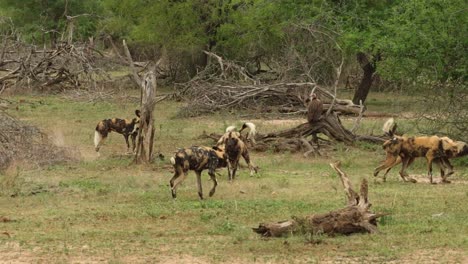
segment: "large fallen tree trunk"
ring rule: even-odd
[[[331,115],[325,116],[319,121],[313,124],[307,123],[302,124],[294,128],[274,133],[270,133],[264,136],[259,140],[266,142],[276,138],[297,138],[306,137],[318,133],[322,133],[331,139],[341,142],[347,143],[351,143],[355,140],[356,136],[350,131],[343,127],[336,113],[332,113]]]
[[[312,124],[308,123],[304,123],[296,127],[277,132],[266,134],[257,134],[255,138],[256,143],[249,148],[259,151],[273,150],[277,152],[286,151],[295,152],[302,151],[306,153],[305,156],[308,156],[308,153],[315,152],[319,154],[318,151],[313,151],[311,148],[313,144],[306,138],[321,133],[326,135],[329,140],[337,142],[342,142],[346,144],[352,144],[357,141],[365,141],[380,144],[386,140],[382,137],[363,135],[357,135],[344,127],[341,122],[336,112],[333,112],[327,116],[323,116],[318,122]],[[212,133],[208,135],[205,133],[200,137],[205,138],[209,138],[217,141],[223,135],[215,133]]]
[[[261,223],[258,228],[253,228],[253,231],[265,237],[278,237],[295,233],[327,234],[329,235],[340,234],[347,235],[355,233],[373,233],[378,232],[377,225],[377,219],[385,214],[377,214],[369,211],[371,205],[368,199],[368,184],[366,179],[363,179],[361,183],[360,194],[356,193],[352,188],[348,176],[340,168],[340,163],[335,163],[330,166],[337,171],[340,177],[348,199],[348,205],[344,208],[326,213],[322,214],[315,214],[304,217],[295,217],[294,219],[280,222],[270,223]]]

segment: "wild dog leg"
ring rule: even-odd
[[[217,185],[218,185],[214,170],[210,170],[208,173],[210,177],[213,182],[213,186],[209,193],[210,198],[212,196],[213,196],[216,190]]]
[[[238,162],[237,164],[236,159],[232,159],[228,158],[227,164],[228,170],[228,179],[231,183],[234,180],[235,174],[237,170]]]
[[[239,165],[238,163],[238,159],[237,159],[233,161],[231,174],[231,179],[229,180],[233,181],[235,178],[237,170]]]
[[[441,163],[440,168],[441,166],[441,174],[442,182],[445,183],[450,183],[450,181],[446,178],[448,177],[454,173],[453,168],[453,167],[448,159],[444,157],[445,158],[441,158],[440,163]],[[448,172],[445,176],[445,171],[442,167],[442,166],[448,168]]]
[[[250,176],[253,176],[254,171],[256,174],[257,172],[257,168],[254,166],[253,165],[250,161],[250,159],[248,151],[244,151],[242,154],[242,156],[248,165],[250,172]]]
[[[406,172],[407,167],[416,159],[413,157],[401,157],[402,159],[402,167],[400,171],[400,175],[405,182],[409,181],[413,183],[416,183],[417,181],[409,176]]]
[[[430,151],[426,154],[427,164],[428,174],[430,181],[431,184],[433,184],[433,180],[432,165],[434,157],[434,153],[433,155],[432,151]]]
[[[378,176],[379,172],[382,170],[387,169],[387,170],[384,176],[384,181],[386,177],[386,175],[390,170],[390,169],[401,161],[401,160],[398,155],[390,154],[392,153],[387,153],[387,155],[385,161],[379,166],[374,170],[374,175],[375,177]]]
[[[180,167],[176,167],[175,170],[174,176],[171,178],[170,182],[172,197],[175,198],[176,198],[176,191],[177,187],[180,183],[184,181],[188,173],[188,171],[184,170]],[[179,177],[182,176],[181,178]]]
[[[201,200],[203,200],[203,194],[201,178],[201,171],[194,171],[196,172],[197,182],[198,190],[198,194]]]
[[[127,134],[122,135],[124,136],[126,142],[127,148],[127,153],[131,152],[130,151],[129,139],[129,135]]]
[[[133,133],[132,135],[131,133],[132,147],[132,152],[135,153],[136,149],[136,141],[137,133]]]

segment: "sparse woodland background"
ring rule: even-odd
[[[395,167],[385,183],[371,173],[384,158],[382,125],[389,116],[397,117],[398,132],[410,135],[434,134],[468,142],[468,93],[467,82],[468,21],[466,0],[107,0],[0,0],[0,261],[18,263],[91,263],[107,261],[113,263],[384,263],[468,263],[467,214],[468,158],[454,159],[455,171],[452,184],[428,184],[426,160],[420,158],[412,164],[411,173],[419,183],[402,183]],[[178,190],[178,198],[175,202],[170,195],[169,181],[173,173],[169,158],[178,147],[214,144],[228,125],[240,125],[245,121],[256,123],[259,132],[250,159],[260,169],[252,178],[242,167],[235,182],[229,185],[226,170],[219,170],[219,185],[214,196],[200,202],[195,190],[196,180],[192,171]],[[146,119],[147,136],[140,139],[154,143],[154,155],[145,156],[151,164],[130,165],[135,158],[122,153],[126,150],[123,137],[114,132],[108,139],[99,158],[92,144],[96,123],[105,118],[132,118],[136,108],[145,111],[140,102],[141,86],[147,89]],[[323,115],[320,124],[308,125],[305,116],[307,101],[312,88],[331,115]],[[335,216],[344,212],[352,215],[351,231],[379,232],[373,235],[331,236],[341,225],[314,225],[340,222]],[[305,137],[320,132],[320,144],[313,147]],[[263,237],[296,233],[287,237],[265,239],[252,232],[253,226]],[[204,171],[202,183],[205,189],[212,185]],[[339,131],[338,136],[325,131]]]
[[[375,90],[397,91],[417,96],[421,111],[415,115],[424,123],[424,133],[443,132],[462,140],[468,140],[464,132],[467,128],[467,50],[468,44],[466,4],[463,0],[384,1],[376,0],[351,1],[337,0],[294,1],[290,0],[176,0],[158,1],[136,0],[53,0],[33,1],[1,0],[0,5],[0,31],[2,36],[0,65],[7,74],[0,77],[0,87],[6,88],[15,69],[19,69],[15,74],[21,76],[21,88],[37,81],[36,86],[43,89],[48,85],[65,81],[74,89],[96,89],[106,85],[106,71],[114,65],[103,59],[112,53],[112,63],[125,61],[122,40],[126,40],[135,62],[157,62],[158,82],[164,85],[186,82],[205,72],[203,81],[209,83],[229,80],[239,84],[253,84],[257,85],[273,83],[310,82],[323,87],[343,87],[354,89],[353,103],[365,105],[367,94]],[[55,63],[60,60],[61,65],[74,64],[74,69],[45,66]],[[46,48],[59,51],[59,55],[46,53]],[[32,63],[37,57],[49,63]],[[41,79],[47,73],[54,78]],[[119,82],[130,86],[131,82]],[[237,72],[229,75],[229,70]],[[222,65],[217,58],[222,58]]]

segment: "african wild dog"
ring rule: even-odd
[[[129,152],[130,148],[128,139],[131,135],[132,145],[132,151],[135,151],[135,143],[140,120],[140,110],[136,110],[135,113],[137,117],[130,120],[126,119],[112,118],[114,119],[106,119],[99,122],[96,127],[95,132],[94,143],[96,152],[99,154],[99,150],[104,141],[107,137],[109,133],[113,131],[123,135],[126,141],[127,147],[127,152]]]
[[[208,169],[208,173],[214,185],[213,186],[209,193],[210,198],[215,193],[217,182],[215,172],[216,168],[227,167],[225,151],[222,148],[214,147],[213,148],[201,146],[194,146],[184,149],[179,149],[171,159],[174,169],[174,175],[170,181],[171,190],[173,198],[176,198],[176,190],[178,185],[185,180],[189,170],[194,170],[197,176],[198,194],[201,200],[203,196],[201,180],[201,174],[203,170]]]
[[[385,123],[384,128],[385,133],[392,137],[391,139],[384,142],[383,147],[387,153],[387,157],[383,164],[377,167],[374,172],[374,176],[377,176],[381,170],[387,169],[387,174],[389,169],[400,162],[402,163],[402,167],[400,171],[400,175],[404,181],[408,181],[407,177],[406,168],[418,157],[426,157],[428,169],[428,173],[431,183],[433,182],[432,175],[432,163],[440,161],[441,166],[447,167],[451,170],[452,167],[444,150],[444,143],[442,139],[436,136],[407,137],[395,135],[396,126],[394,123],[393,119],[391,119]],[[417,182],[412,178],[408,179],[413,182]],[[444,176],[442,180],[446,180]]]
[[[454,141],[447,137],[441,137],[442,143],[442,149],[446,157],[441,157],[433,161],[438,164],[440,168],[441,177],[443,183],[449,183],[451,182],[446,178],[454,173],[453,168],[449,160],[450,159],[464,156],[468,155],[468,146],[465,142],[459,141]],[[387,169],[383,177],[384,182],[386,180],[386,176],[393,167],[403,162],[400,156],[395,156],[390,153],[387,153],[387,158],[383,165]],[[381,170],[379,166],[374,174],[377,174]],[[448,173],[446,175],[445,169],[448,169]]]
[[[224,145],[225,150],[228,160],[228,179],[231,181],[235,179],[235,175],[237,170],[240,158],[242,156],[248,165],[250,171],[250,175],[253,176],[253,172],[257,173],[257,168],[251,164],[248,149],[246,142],[253,144],[255,143],[255,137],[256,131],[254,123],[245,123],[239,132],[235,132],[235,127],[231,126],[226,129],[226,133],[217,141],[217,146],[221,146]],[[250,129],[249,133],[245,136],[242,136],[241,132],[246,128]]]

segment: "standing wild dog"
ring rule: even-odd
[[[440,162],[442,166],[447,167],[451,170],[452,167],[444,150],[444,144],[441,138],[436,136],[408,137],[395,135],[396,126],[392,118],[385,123],[384,128],[385,133],[393,138],[384,142],[383,147],[387,154],[386,160],[374,170],[374,176],[377,176],[381,170],[388,169],[384,176],[384,180],[390,168],[402,162],[402,167],[400,171],[400,175],[404,181],[408,181],[408,175],[406,172],[407,167],[418,157],[425,157],[427,161],[428,173],[431,183],[433,182],[432,175],[432,162]],[[409,181],[416,182],[414,179],[410,178]],[[453,172],[449,172],[450,175]]]
[[[174,168],[174,175],[170,181],[171,190],[173,198],[176,198],[176,190],[178,185],[185,180],[189,170],[195,171],[197,177],[198,193],[200,199],[203,199],[203,194],[201,180],[201,174],[203,170],[208,169],[208,173],[214,185],[213,186],[209,193],[210,198],[215,193],[217,182],[215,172],[216,168],[226,167],[226,156],[223,149],[215,147],[211,148],[202,146],[192,146],[191,148],[179,149],[171,159],[171,162]]]
[[[250,170],[250,174],[252,177],[254,172],[257,173],[257,168],[250,163],[250,158],[247,146],[245,142],[249,142],[251,145],[255,144],[255,137],[256,131],[254,123],[244,123],[240,131],[235,133],[235,127],[231,126],[226,129],[226,133],[217,141],[217,146],[224,146],[228,161],[228,178],[230,181],[234,180],[238,166],[241,155],[248,165]],[[250,130],[246,136],[242,136],[241,132],[248,127]]]
[[[449,160],[450,159],[464,156],[468,155],[468,146],[465,142],[459,141],[454,141],[447,137],[441,137],[443,151],[446,157],[442,157],[434,160],[434,163],[437,163],[440,168],[441,177],[443,183],[449,183],[451,182],[446,178],[454,173],[453,168]],[[400,156],[395,157],[391,154],[387,152],[387,158],[384,164],[389,164],[388,168],[383,176],[383,180],[386,181],[386,176],[393,167],[401,163],[402,161]],[[448,169],[448,173],[446,175],[445,169]],[[377,175],[380,170],[376,169]]]
[[[132,151],[135,151],[135,143],[140,121],[140,110],[135,110],[136,118],[130,119],[132,120],[115,118],[111,119],[105,119],[99,122],[96,127],[94,141],[95,149],[98,154],[101,146],[103,144],[109,133],[113,131],[123,135],[126,141],[127,147],[127,152],[131,151],[128,138],[131,136],[132,144]]]

